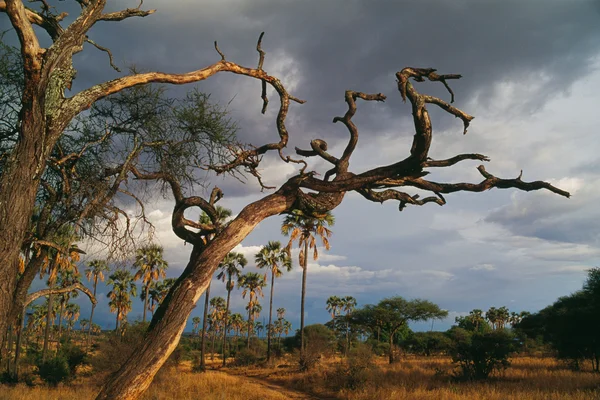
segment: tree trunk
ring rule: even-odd
[[[253,327],[253,321],[251,315],[251,311],[250,302],[249,304],[248,317],[247,336],[247,349],[250,349],[250,340],[251,330]]]
[[[212,335],[211,352],[211,362],[214,361],[215,348],[215,344],[217,333],[216,329],[213,329]]]
[[[229,327],[229,309],[230,305],[231,285],[231,275],[228,275],[227,292],[227,298],[225,315],[224,332],[223,336],[222,355],[223,355],[222,360],[222,366],[225,367],[226,365],[226,349],[225,351],[226,345],[227,334]]]
[[[17,143],[5,164],[0,179],[0,342],[0,349],[4,348],[4,341],[9,325],[13,322],[10,316],[16,290],[19,265],[19,253],[30,226],[41,175],[45,169],[47,157],[54,143],[44,143],[48,134],[45,129],[45,119],[42,105],[39,99],[44,97],[37,92],[36,87],[40,77],[26,72],[27,84],[22,97],[21,124]]]
[[[303,270],[302,278],[301,299],[301,308],[300,325],[301,347],[301,354],[303,354],[305,349],[304,326],[304,318],[306,287],[307,271],[308,249],[308,242],[306,239],[304,242],[304,265],[302,266]]]
[[[271,329],[272,319],[273,296],[274,292],[274,278],[275,278],[273,269],[271,271],[272,275],[271,284],[270,298],[269,315],[269,320],[267,328],[267,362],[269,362],[271,358],[271,335],[272,327]]]
[[[120,309],[118,306],[116,314],[116,323],[115,332],[118,332],[119,326],[119,319],[120,313]]]
[[[204,307],[203,314],[203,324],[201,338],[201,352],[200,369],[204,371],[206,367],[205,358],[205,340],[207,321],[208,308],[209,304],[210,294],[211,280],[209,280],[208,285],[206,290]]]
[[[350,322],[349,314],[346,315],[347,320],[346,329],[346,355],[348,354],[350,347],[350,340],[349,335],[350,325],[349,320]]]
[[[143,321],[145,324],[146,320],[146,314],[147,310],[148,300],[150,285],[148,284],[146,284],[145,293],[144,305],[143,316]]]
[[[46,358],[48,350],[49,338],[50,334],[51,322],[53,322],[52,314],[53,302],[54,295],[50,294],[48,297],[48,305],[45,330],[44,341],[42,355],[42,362],[46,361]]]
[[[92,324],[93,320],[94,312],[96,305],[95,303],[92,303],[92,307],[90,316],[88,332],[88,345],[91,346],[91,340]],[[97,283],[98,277],[96,274],[94,277],[93,295],[95,299],[96,297]]]
[[[61,341],[62,327],[63,317],[64,311],[65,299],[64,296],[61,300],[60,307],[59,315],[58,334],[57,338],[58,338],[57,348],[56,350],[58,354],[60,339]]]
[[[156,312],[144,339],[126,362],[107,382],[97,397],[97,400],[131,400],[138,399],[150,385],[154,376],[172,352],[176,348],[189,316],[199,298],[208,286],[215,271],[223,258],[253,230],[259,222],[270,216],[277,215],[293,206],[297,192],[286,192],[286,187],[273,194],[246,206],[235,219],[202,250],[199,246],[194,246],[188,265]]]

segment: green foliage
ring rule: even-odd
[[[377,369],[374,363],[373,353],[370,346],[365,344],[360,343],[349,351],[348,355],[343,364],[338,367],[334,373],[332,380],[336,389],[344,389],[355,390],[364,388],[371,379],[372,375]]]
[[[449,333],[453,340],[453,345],[450,350],[453,362],[457,363],[460,369],[460,377],[469,380],[478,380],[487,379],[493,371],[505,369],[510,365],[508,358],[516,349],[515,338],[510,332],[504,329],[499,329],[489,332],[471,332],[464,329],[455,327]]]
[[[428,356],[445,353],[452,347],[452,341],[448,336],[441,332],[412,332],[407,339],[403,341],[402,346],[406,351],[416,354]]]
[[[600,371],[600,321],[598,317],[600,313],[600,268],[594,268],[589,271],[587,280],[584,284],[583,289],[568,296],[559,298],[554,304],[542,310],[538,313],[524,317],[516,327],[529,338],[538,340],[542,337],[551,344],[557,353],[558,358],[568,360],[575,369],[579,369],[581,362],[590,360],[594,371]]]
[[[66,360],[69,367],[70,373],[73,377],[75,375],[77,367],[83,364],[86,360],[86,354],[84,350],[77,346],[69,342],[62,343],[60,348],[59,355]]]
[[[123,335],[117,332],[112,332],[108,334],[105,340],[99,342],[96,354],[90,361],[95,371],[112,373],[118,370],[129,357],[136,347],[143,339],[149,323],[135,322],[127,327]]]
[[[59,383],[67,381],[71,376],[71,370],[68,363],[67,359],[62,356],[58,356],[50,359],[44,362],[39,362],[37,366],[39,375],[42,380],[52,386],[57,386]]]

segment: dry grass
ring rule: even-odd
[[[163,371],[159,374],[143,398],[145,400],[172,400],[176,399],[187,400],[205,399],[210,400],[285,400],[289,397],[274,390],[252,382],[242,377],[228,375],[222,372],[210,371],[200,374],[191,372],[187,365],[181,367]],[[24,385],[10,386],[0,386],[0,400],[76,400],[93,399],[100,389],[92,383],[92,377],[78,380],[69,386],[61,386],[54,388],[42,386],[31,388]]]
[[[452,367],[449,359],[444,357],[426,358],[407,358],[391,366],[386,364],[384,359],[377,359],[375,369],[369,372],[369,382],[360,390],[340,389],[339,381],[335,371],[341,364],[340,359],[330,359],[310,373],[297,372],[291,359],[284,360],[273,368],[240,368],[226,371],[237,376],[213,370],[203,374],[192,373],[188,365],[164,371],[159,375],[145,396],[146,400],[188,399],[229,400],[280,400],[297,397],[278,389],[277,385],[300,391],[309,392],[318,397],[354,400],[404,399],[417,400],[425,399],[448,400],[579,400],[600,399],[600,376],[589,371],[573,372],[551,359],[531,358],[515,358],[510,368],[486,382],[457,382],[451,379]],[[0,400],[56,400],[93,399],[98,389],[92,385],[92,378],[83,378],[68,386],[54,389],[43,387],[30,388],[21,385],[14,387],[0,386]],[[259,381],[268,382],[267,387]]]
[[[554,399],[579,400],[600,399],[600,376],[590,371],[576,372],[569,370],[552,359],[530,358],[526,357],[513,359],[512,366],[505,371],[484,382],[459,382],[452,378],[453,368],[448,357],[430,358],[409,358],[390,366],[382,359],[377,359],[375,368],[368,373],[368,382],[359,390],[340,389],[339,375],[335,372],[341,362],[330,360],[313,372],[306,374],[293,373],[281,374],[272,371],[269,379],[276,380],[279,384],[309,391],[316,395],[351,400],[407,399],[414,400],[426,399],[461,400],[550,400]]]

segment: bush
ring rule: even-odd
[[[487,379],[493,371],[505,369],[510,365],[508,358],[516,349],[516,347],[513,335],[506,330],[502,329],[484,333],[478,332],[472,333],[460,328],[454,328],[451,332],[453,340],[453,345],[451,351],[453,362],[457,363],[461,370],[460,377],[469,380],[478,380]]]
[[[68,367],[69,365],[70,374],[74,376],[76,372],[77,367],[85,362],[86,358],[86,354],[84,350],[79,347],[69,343],[65,343],[60,347],[59,355],[63,357],[67,361]]]
[[[41,379],[45,382],[52,386],[57,386],[61,382],[67,381],[71,375],[69,365],[67,361],[64,357],[58,356],[38,364],[38,373]]]
[[[98,343],[98,347],[97,356],[91,359],[91,364],[97,372],[116,372],[130,356],[138,344],[142,341],[149,324],[137,322],[130,325],[122,336],[119,332],[109,333],[106,340]]]
[[[360,344],[351,349],[345,361],[345,364],[336,371],[336,374],[341,381],[342,388],[354,390],[363,388],[370,379],[374,369],[373,353],[369,345]]]
[[[240,366],[245,366],[256,365],[263,361],[262,353],[254,349],[244,348],[237,352],[235,360],[233,365]]]

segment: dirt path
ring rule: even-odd
[[[330,398],[324,398],[315,396],[308,393],[292,389],[278,384],[265,378],[258,376],[251,376],[244,374],[234,373],[230,371],[223,370],[218,372],[238,377],[266,388],[277,392],[285,396],[289,399],[316,400],[337,400]]]

